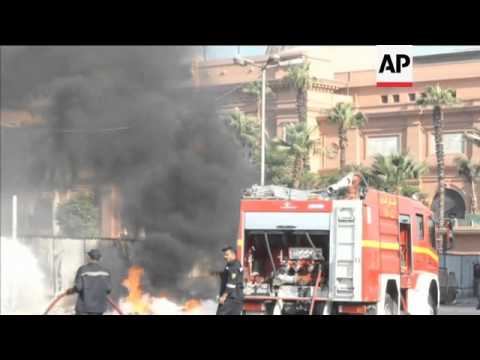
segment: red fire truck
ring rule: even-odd
[[[438,277],[439,261],[435,240],[435,224],[431,210],[417,200],[383,192],[361,185],[361,175],[350,174],[324,192],[302,191],[273,186],[260,187],[255,186],[246,191],[242,199],[237,254],[244,268],[245,314],[266,314],[270,315],[293,314],[327,315],[336,314],[436,314],[439,306],[439,282]],[[347,190],[346,196],[339,193]]]

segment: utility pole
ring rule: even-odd
[[[261,186],[264,186],[265,182],[265,134],[266,112],[266,72],[267,70],[265,65],[262,70],[262,107],[261,130]]]
[[[272,56],[268,58],[264,65],[257,65],[253,60],[242,58],[238,56],[234,58],[234,63],[243,66],[249,65],[259,67],[262,73],[262,92],[261,96],[262,100],[261,113],[261,174],[260,185],[264,187],[265,181],[265,134],[266,112],[266,97],[267,67],[270,65],[279,64],[280,58],[279,56]]]

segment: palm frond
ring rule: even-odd
[[[402,189],[410,187],[409,181],[418,179],[427,172],[428,168],[425,163],[419,163],[410,158],[407,154],[397,154],[387,155],[379,154],[375,156],[373,166],[372,164],[371,172],[375,182],[380,189],[385,191],[402,193]]]
[[[310,63],[304,63],[301,65],[293,66],[289,67],[286,77],[287,81],[291,84],[297,89],[301,90],[305,90],[309,87],[311,82],[310,71]]]
[[[417,105],[423,107],[432,106],[449,107],[459,103],[460,102],[456,95],[456,90],[448,88],[446,89],[441,88],[439,84],[433,86],[426,86],[425,90],[417,101]]]
[[[363,113],[359,112],[355,112],[352,104],[348,103],[339,102],[335,106],[328,114],[328,120],[330,124],[336,125],[340,128],[345,129],[357,128],[355,127],[361,128],[365,126],[367,122],[367,117]]]

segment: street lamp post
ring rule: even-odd
[[[265,182],[265,134],[266,112],[266,66],[264,66],[262,70],[262,95],[261,124],[261,186],[264,186]]]
[[[253,60],[244,58],[238,56],[234,58],[234,63],[243,66],[251,65],[260,68],[262,72],[262,80],[261,101],[262,105],[261,114],[261,179],[260,183],[263,187],[265,183],[265,134],[266,112],[266,81],[267,83],[266,75],[267,69],[269,65],[278,64],[281,58],[277,55],[271,55],[263,65],[257,65]]]

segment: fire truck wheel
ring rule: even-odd
[[[397,315],[398,313],[398,305],[391,295],[387,293],[385,299],[385,306],[384,304],[385,315]]]
[[[438,311],[438,307],[436,306],[434,298],[432,293],[430,293],[428,297],[428,314],[431,315],[437,315]]]
[[[320,303],[316,303],[314,306],[313,313],[313,315],[323,315],[326,305],[326,303],[324,302]]]

